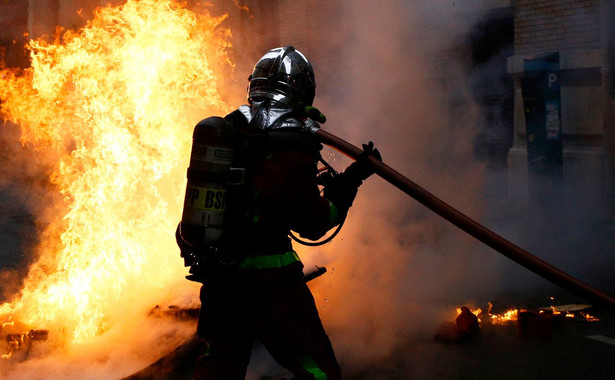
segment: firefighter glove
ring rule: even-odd
[[[382,160],[380,153],[377,149],[374,149],[374,145],[371,141],[367,144],[362,144],[363,152],[358,156],[357,160],[348,167],[344,172],[357,180],[363,181],[373,174],[374,170],[369,162],[369,158],[370,156],[380,161]]]
[[[326,118],[325,116],[320,110],[313,106],[308,106],[305,109],[306,116],[313,120],[319,123],[324,123],[326,122]]]
[[[305,106],[301,102],[295,109],[295,111],[299,117],[304,118],[309,118],[312,120],[322,124],[326,122],[326,118],[324,114],[317,108],[313,106]]]

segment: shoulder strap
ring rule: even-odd
[[[246,155],[271,152],[285,150],[299,150],[306,151],[313,155],[317,160],[320,156],[319,152],[322,150],[322,145],[313,134],[307,132],[299,128],[284,128],[263,130],[259,129],[251,128],[249,122],[244,114],[238,109],[224,117],[233,125],[239,141],[239,150],[244,150]]]

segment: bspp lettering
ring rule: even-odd
[[[214,207],[214,203],[215,191],[209,190],[207,190],[205,197],[205,202],[204,207],[208,209]]]

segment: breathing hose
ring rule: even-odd
[[[379,160],[370,156],[367,160],[376,174],[462,230],[498,252],[547,280],[603,308],[611,313],[615,314],[615,298],[603,291],[595,288],[542,260],[490,230],[446,203]],[[336,136],[317,127],[312,127],[308,130],[315,135],[323,144],[327,145],[356,160],[363,150]]]

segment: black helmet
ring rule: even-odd
[[[248,94],[248,100],[259,98],[266,98],[280,102],[285,105],[293,108],[301,103],[307,106],[312,105],[315,94],[315,79],[313,69],[310,63],[302,53],[290,46],[271,49],[257,62],[249,79]]]

